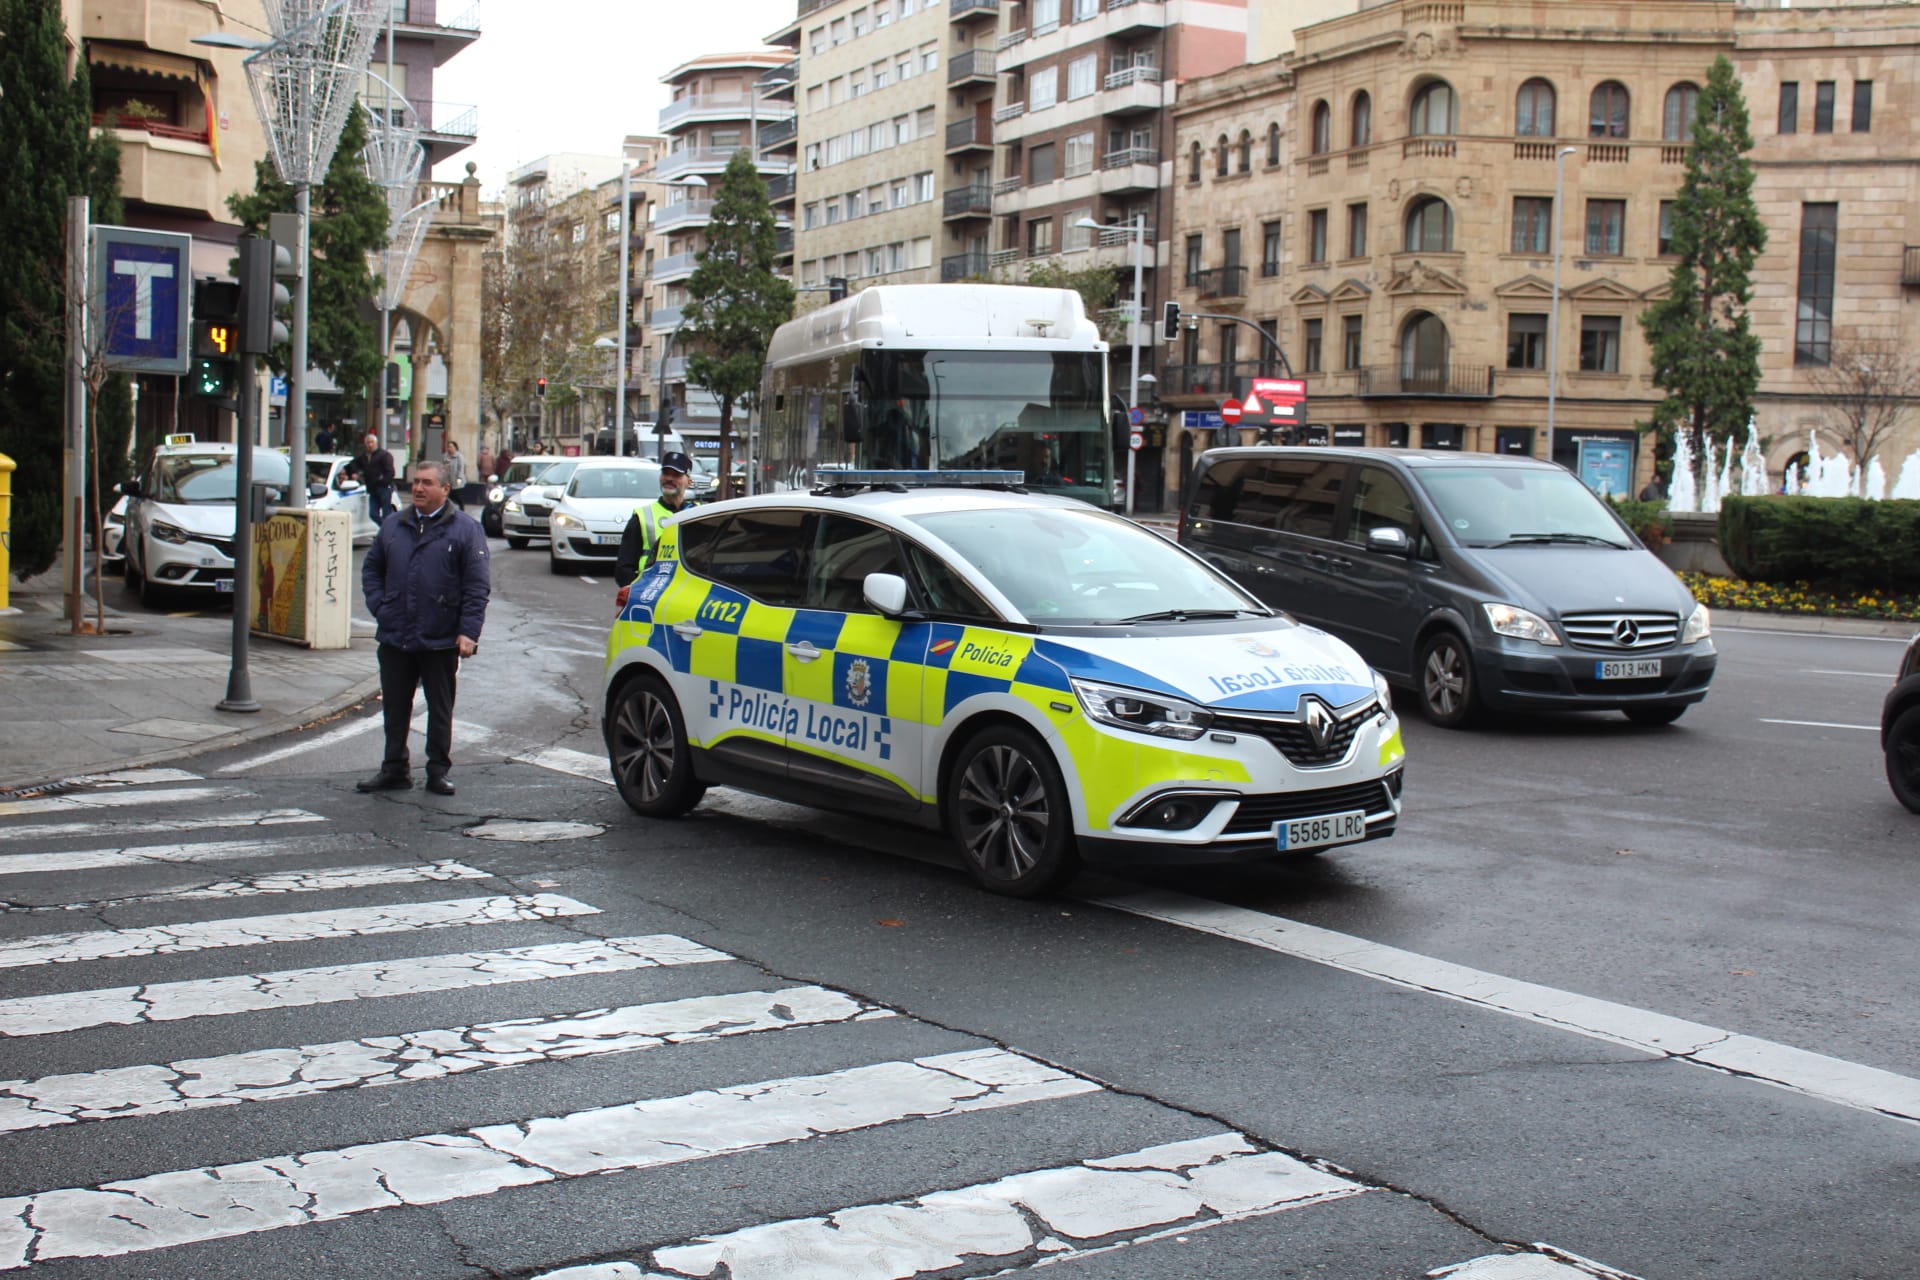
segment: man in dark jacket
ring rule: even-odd
[[[353,457],[346,470],[346,476],[360,479],[368,491],[369,516],[376,522],[384,522],[393,509],[393,494],[396,475],[394,459],[391,453],[380,446],[379,435],[369,431],[364,437],[362,450]]]
[[[408,736],[416,689],[424,689],[427,705],[427,789],[442,796],[455,794],[449,775],[455,685],[460,659],[475,654],[491,590],[486,537],[478,524],[451,505],[446,467],[439,462],[421,462],[415,465],[410,506],[385,520],[363,563],[362,584],[367,608],[376,621],[386,743],[381,771],[356,785],[363,793],[411,787]]]

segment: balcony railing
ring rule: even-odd
[[[1901,279],[1902,285],[1920,285],[1920,246],[1905,246],[1903,254],[1903,267]]]
[[[948,63],[948,80],[950,84],[977,79],[991,80],[995,73],[995,53],[992,49],[975,48],[950,59]]]
[[[1104,88],[1110,90],[1122,88],[1135,83],[1159,83],[1162,78],[1161,68],[1155,66],[1134,66],[1110,73],[1105,77]]]
[[[1158,155],[1156,149],[1135,147],[1109,152],[1103,156],[1101,168],[1111,170],[1140,164],[1157,165]]]
[[[944,257],[941,262],[941,282],[953,282],[988,276],[990,268],[989,254],[982,250]]]
[[[992,209],[991,203],[992,189],[984,185],[973,184],[968,186],[949,190],[944,193],[943,217],[950,218],[973,216],[990,216]]]
[[[689,251],[655,259],[647,274],[654,279],[666,279],[690,273],[697,265],[697,252]]]
[[[726,93],[700,93],[688,94],[671,102],[659,111],[658,124],[663,131],[692,116],[707,113],[717,114],[728,120],[752,118],[757,109],[764,121],[791,110],[790,105],[782,101],[768,101],[763,94],[756,100],[743,92]]]
[[[1494,366],[1449,365],[1368,367],[1358,370],[1357,393],[1363,396],[1433,396],[1487,398],[1494,394]]]
[[[1009,32],[998,39],[995,46],[996,51],[1004,51],[1026,41],[1029,37],[1028,29],[1022,28]]]
[[[1403,143],[1403,158],[1454,158],[1457,153],[1457,143],[1453,138],[1424,136],[1405,139]]]
[[[709,220],[714,202],[710,199],[691,199],[659,208],[654,217],[653,229],[657,231],[680,226],[701,224]]]
[[[669,330],[677,328],[683,321],[683,307],[677,306],[655,308],[648,316],[648,327],[655,330]]]
[[[997,16],[999,9],[999,0],[949,0],[949,20],[956,22],[978,17],[990,17]]]
[[[777,201],[792,199],[796,193],[796,176],[791,173],[773,175],[766,180],[769,201]]]
[[[433,135],[473,138],[478,136],[478,105],[431,102],[426,104],[425,117],[430,123],[423,126],[423,132]]]
[[[210,131],[203,127],[197,128],[183,127],[143,118],[122,115],[118,113],[103,113],[95,112],[92,118],[94,126],[144,132],[156,137],[207,144],[210,140]]]
[[[1240,360],[1224,362],[1167,365],[1158,392],[1163,395],[1205,395],[1223,397],[1240,394],[1252,378],[1279,376],[1281,371],[1278,360],[1270,357],[1263,360]]]
[[[995,110],[992,118],[994,123],[1000,123],[1017,118],[1026,113],[1026,106],[1025,101],[1010,103]]]
[[[794,244],[794,230],[790,227],[776,228],[776,255],[789,255],[793,252]]]
[[[1246,293],[1247,267],[1237,265],[1208,269],[1190,273],[1187,283],[1196,290],[1201,298],[1227,298],[1244,297]]]
[[[992,146],[991,125],[989,121],[975,115],[950,122],[946,129],[945,140],[945,149],[951,151],[971,147],[988,147]]]
[[[763,153],[797,139],[798,123],[797,116],[790,116],[786,118],[759,125],[758,130],[759,147]]]

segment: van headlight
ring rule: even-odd
[[[1099,723],[1144,734],[1187,740],[1198,739],[1214,720],[1212,713],[1197,705],[1177,698],[1074,678],[1071,682],[1078,700],[1089,717]]]
[[[1711,635],[1710,609],[1705,604],[1697,604],[1685,622],[1681,637],[1681,644],[1691,644],[1707,638]]]
[[[1482,603],[1492,629],[1498,635],[1533,641],[1550,646],[1559,646],[1562,642],[1552,627],[1538,615],[1511,605],[1500,603]]]

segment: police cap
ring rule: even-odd
[[[664,452],[660,457],[659,464],[663,471],[669,471],[683,474],[690,474],[693,468],[691,461],[685,453],[674,451]]]

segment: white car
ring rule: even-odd
[[[352,519],[352,543],[357,546],[369,544],[377,534],[379,526],[371,517],[369,492],[358,479],[348,479],[344,473],[353,460],[348,455],[307,455],[306,461],[309,483],[308,505],[311,509],[346,511]]]
[[[505,499],[501,519],[502,530],[510,548],[516,550],[524,549],[532,539],[549,538],[548,519],[553,506],[559,499],[580,460],[563,458],[553,460],[552,464],[516,494]]]
[[[101,558],[104,571],[112,573],[123,572],[125,563],[124,550],[124,538],[127,515],[131,500],[123,494],[108,512],[101,531]]]
[[[237,447],[232,443],[182,442],[157,447],[145,474],[122,484],[128,500],[122,548],[128,589],[136,592],[142,604],[155,606],[168,591],[220,597],[233,592]],[[252,483],[274,487],[283,495],[290,486],[290,464],[286,453],[255,447],[252,457]]]
[[[637,508],[657,498],[661,492],[659,464],[649,461],[604,457],[581,459],[550,515],[550,568],[556,575],[589,566],[611,568],[617,556],[625,526]]]

